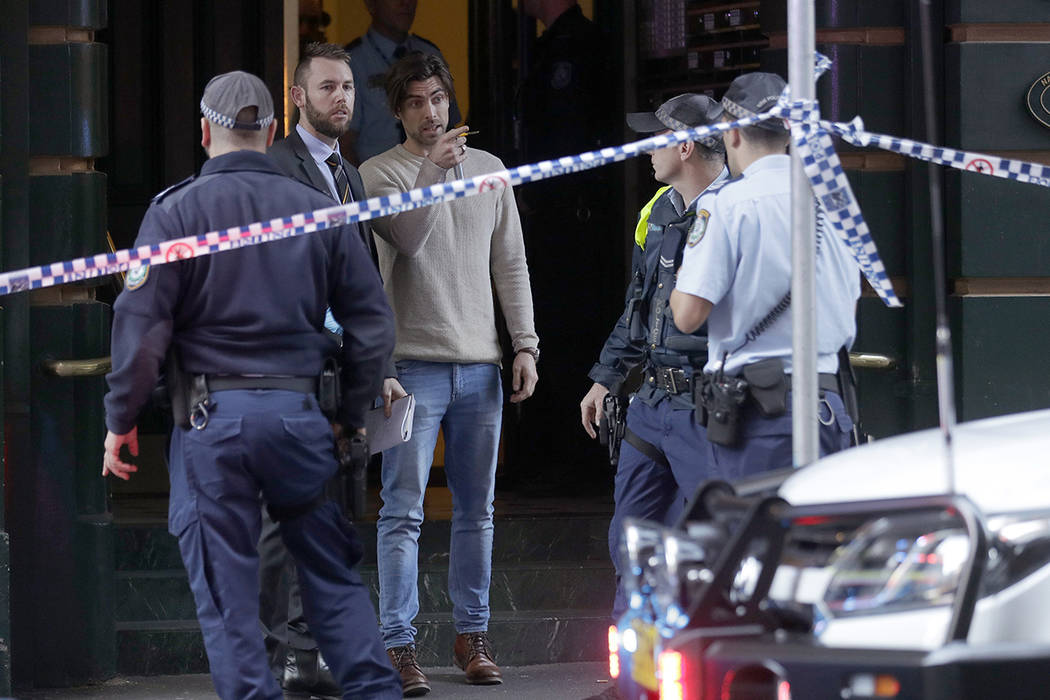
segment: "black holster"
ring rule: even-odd
[[[599,429],[598,434],[600,444],[607,447],[610,463],[615,466],[618,462],[621,442],[623,438],[626,421],[624,402],[623,398],[616,394],[610,392],[603,398],[603,408],[599,420]]]
[[[339,475],[343,493],[345,497],[343,504],[351,519],[359,519],[364,516],[367,491],[367,469],[370,453],[366,437],[357,433],[348,438],[344,437],[335,442],[340,466]]]
[[[341,368],[337,358],[329,357],[324,361],[318,384],[318,405],[322,413],[331,421],[335,421],[341,402]]]
[[[748,384],[744,379],[725,375],[720,371],[716,374],[706,378],[699,384],[698,405],[702,405],[705,410],[707,419],[707,437],[713,443],[729,447],[736,446],[739,439],[739,425],[741,409],[748,395]]]
[[[165,360],[165,381],[168,399],[170,403],[174,424],[181,428],[186,429],[190,428],[190,384],[189,377],[182,371],[180,358],[176,348],[173,343],[169,348]]]

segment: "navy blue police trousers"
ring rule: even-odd
[[[752,401],[743,406],[739,425],[740,437],[737,446],[728,447],[708,442],[705,460],[709,466],[712,477],[731,482],[758,475],[765,471],[788,468],[794,465],[793,458],[791,392],[787,393],[787,412],[775,417],[764,417]],[[819,449],[820,456],[831,454],[849,447],[853,423],[839,394],[828,391],[821,394],[817,409]]]
[[[624,440],[621,444],[614,484],[614,513],[609,530],[609,549],[617,576],[616,595],[613,608],[613,619],[618,621],[627,608],[627,602],[621,582],[625,564],[621,559],[620,544],[624,519],[629,517],[651,520],[672,526],[682,512],[684,505],[702,482],[710,478],[706,463],[707,447],[706,429],[695,422],[693,410],[673,407],[670,400],[666,398],[652,406],[639,399],[632,400],[628,408],[626,426],[644,441],[660,450],[667,459],[667,464],[654,460]]]
[[[337,469],[331,430],[313,395],[277,390],[232,390],[212,393],[213,407],[204,430],[174,428],[171,445],[169,529],[176,536],[189,577],[216,690],[220,698],[281,700],[282,692],[270,670],[259,621],[258,552],[262,503],[286,509],[316,501]],[[401,684],[383,648],[368,591],[353,568],[362,556],[362,547],[354,530],[332,502],[325,502],[279,522],[282,539],[296,562],[305,616],[345,698],[402,698]]]

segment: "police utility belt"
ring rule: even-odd
[[[662,390],[671,395],[692,394],[693,390],[693,379],[680,368],[650,366],[645,371],[644,380],[647,385]]]
[[[208,424],[210,413],[215,404],[211,396],[212,392],[231,390],[281,390],[313,395],[317,397],[320,410],[329,420],[334,419],[340,404],[341,394],[339,364],[333,357],[325,362],[320,376],[276,376],[207,374],[193,375],[183,373],[169,360],[168,376],[169,390],[174,421],[180,427],[186,429],[191,427],[203,431]]]
[[[739,376],[729,376],[720,371],[712,375],[704,375],[703,380],[695,383],[694,391],[695,413],[697,422],[707,427],[707,437],[713,443],[730,447],[738,445],[740,415],[748,401],[752,402],[763,416],[772,417],[783,415],[787,410],[787,395],[791,388],[791,375],[784,373],[782,362],[775,357],[745,366]],[[841,394],[838,375],[823,373],[819,375],[818,385],[821,397],[826,392]]]

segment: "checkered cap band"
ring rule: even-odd
[[[655,112],[657,119],[670,129],[677,131],[689,130],[709,123],[702,114],[698,114],[696,120],[697,124],[689,124],[676,118],[672,113],[674,106],[673,101],[668,101],[659,107]],[[703,136],[695,139],[709,149],[718,149],[720,145],[721,140],[720,136]]]
[[[261,130],[274,121],[274,110],[272,98],[266,85],[257,76],[241,71],[234,71],[213,77],[207,85],[200,103],[201,112],[210,121],[222,127],[230,129]],[[242,110],[254,107],[257,111],[257,119],[252,122],[237,122],[237,116]]]

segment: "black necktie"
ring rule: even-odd
[[[347,175],[344,168],[342,167],[341,158],[334,150],[325,161],[331,170],[336,186],[336,190],[342,194],[339,198],[340,203],[345,204],[350,200],[350,189]],[[368,230],[366,226],[359,224],[359,231],[365,244],[368,249],[373,260],[378,265],[378,261],[376,245],[372,236],[368,234]]]
[[[340,203],[344,204],[348,202],[350,197],[350,188],[347,176],[343,167],[339,154],[333,151],[325,161],[331,170],[335,184],[337,193],[339,193],[338,199]]]

